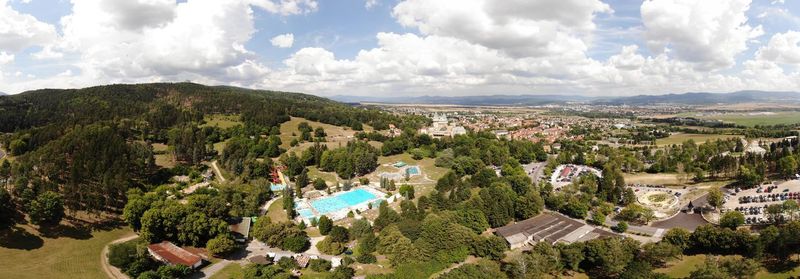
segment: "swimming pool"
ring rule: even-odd
[[[366,190],[362,189],[356,189],[350,191],[328,197],[318,199],[310,202],[311,206],[320,214],[325,214],[361,204],[362,203],[377,198],[377,196]]]
[[[419,173],[419,168],[417,166],[413,166],[406,169],[407,174],[412,175],[418,175]]]
[[[277,184],[271,183],[270,187],[271,191],[276,192],[284,190],[285,186],[286,185],[281,184]]]
[[[306,209],[301,209],[297,210],[298,214],[302,217],[308,219],[309,219],[315,216],[314,215],[311,209],[305,208]]]

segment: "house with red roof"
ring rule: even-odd
[[[200,267],[202,263],[202,257],[194,253],[188,251],[168,241],[162,241],[164,242],[147,245],[148,253],[157,260],[170,265],[183,265],[188,266],[194,269]]]

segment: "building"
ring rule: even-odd
[[[558,214],[544,213],[534,217],[495,229],[495,233],[505,239],[511,249],[515,249],[534,244],[543,241],[551,244],[560,243],[570,243],[586,241],[600,237],[605,237],[614,235],[614,234],[603,230],[597,229],[591,226]]]
[[[242,217],[240,222],[235,224],[229,225],[229,228],[233,235],[236,241],[242,243],[249,241],[249,233],[252,222],[251,217]]]
[[[188,266],[194,269],[199,268],[202,264],[202,257],[196,254],[179,247],[168,241],[162,241],[164,242],[147,245],[148,252],[154,259],[170,265],[183,265]]]
[[[754,140],[748,145],[745,151],[747,153],[749,153],[759,155],[765,155],[768,151],[760,146],[758,141]]]

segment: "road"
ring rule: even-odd
[[[217,161],[216,160],[211,163],[212,167],[214,170],[218,178],[221,182],[225,182],[226,180],[222,175],[222,174],[217,165]]]
[[[103,269],[106,273],[109,278],[116,279],[129,279],[129,277],[123,273],[117,268],[113,266],[108,263],[108,256],[107,258],[108,250],[110,245],[124,242],[132,240],[138,238],[138,235],[133,235],[127,236],[113,241],[105,246],[102,250],[101,255],[101,265]]]
[[[543,174],[544,169],[547,163],[545,162],[538,162],[536,163],[531,163],[523,166],[526,172],[532,180],[535,185],[537,185]]]

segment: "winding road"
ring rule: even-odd
[[[123,273],[117,268],[109,264],[107,255],[108,255],[109,246],[111,245],[128,241],[138,238],[138,235],[134,234],[135,235],[130,235],[113,241],[104,246],[101,253],[101,265],[103,269],[109,278],[116,279],[131,279]]]

